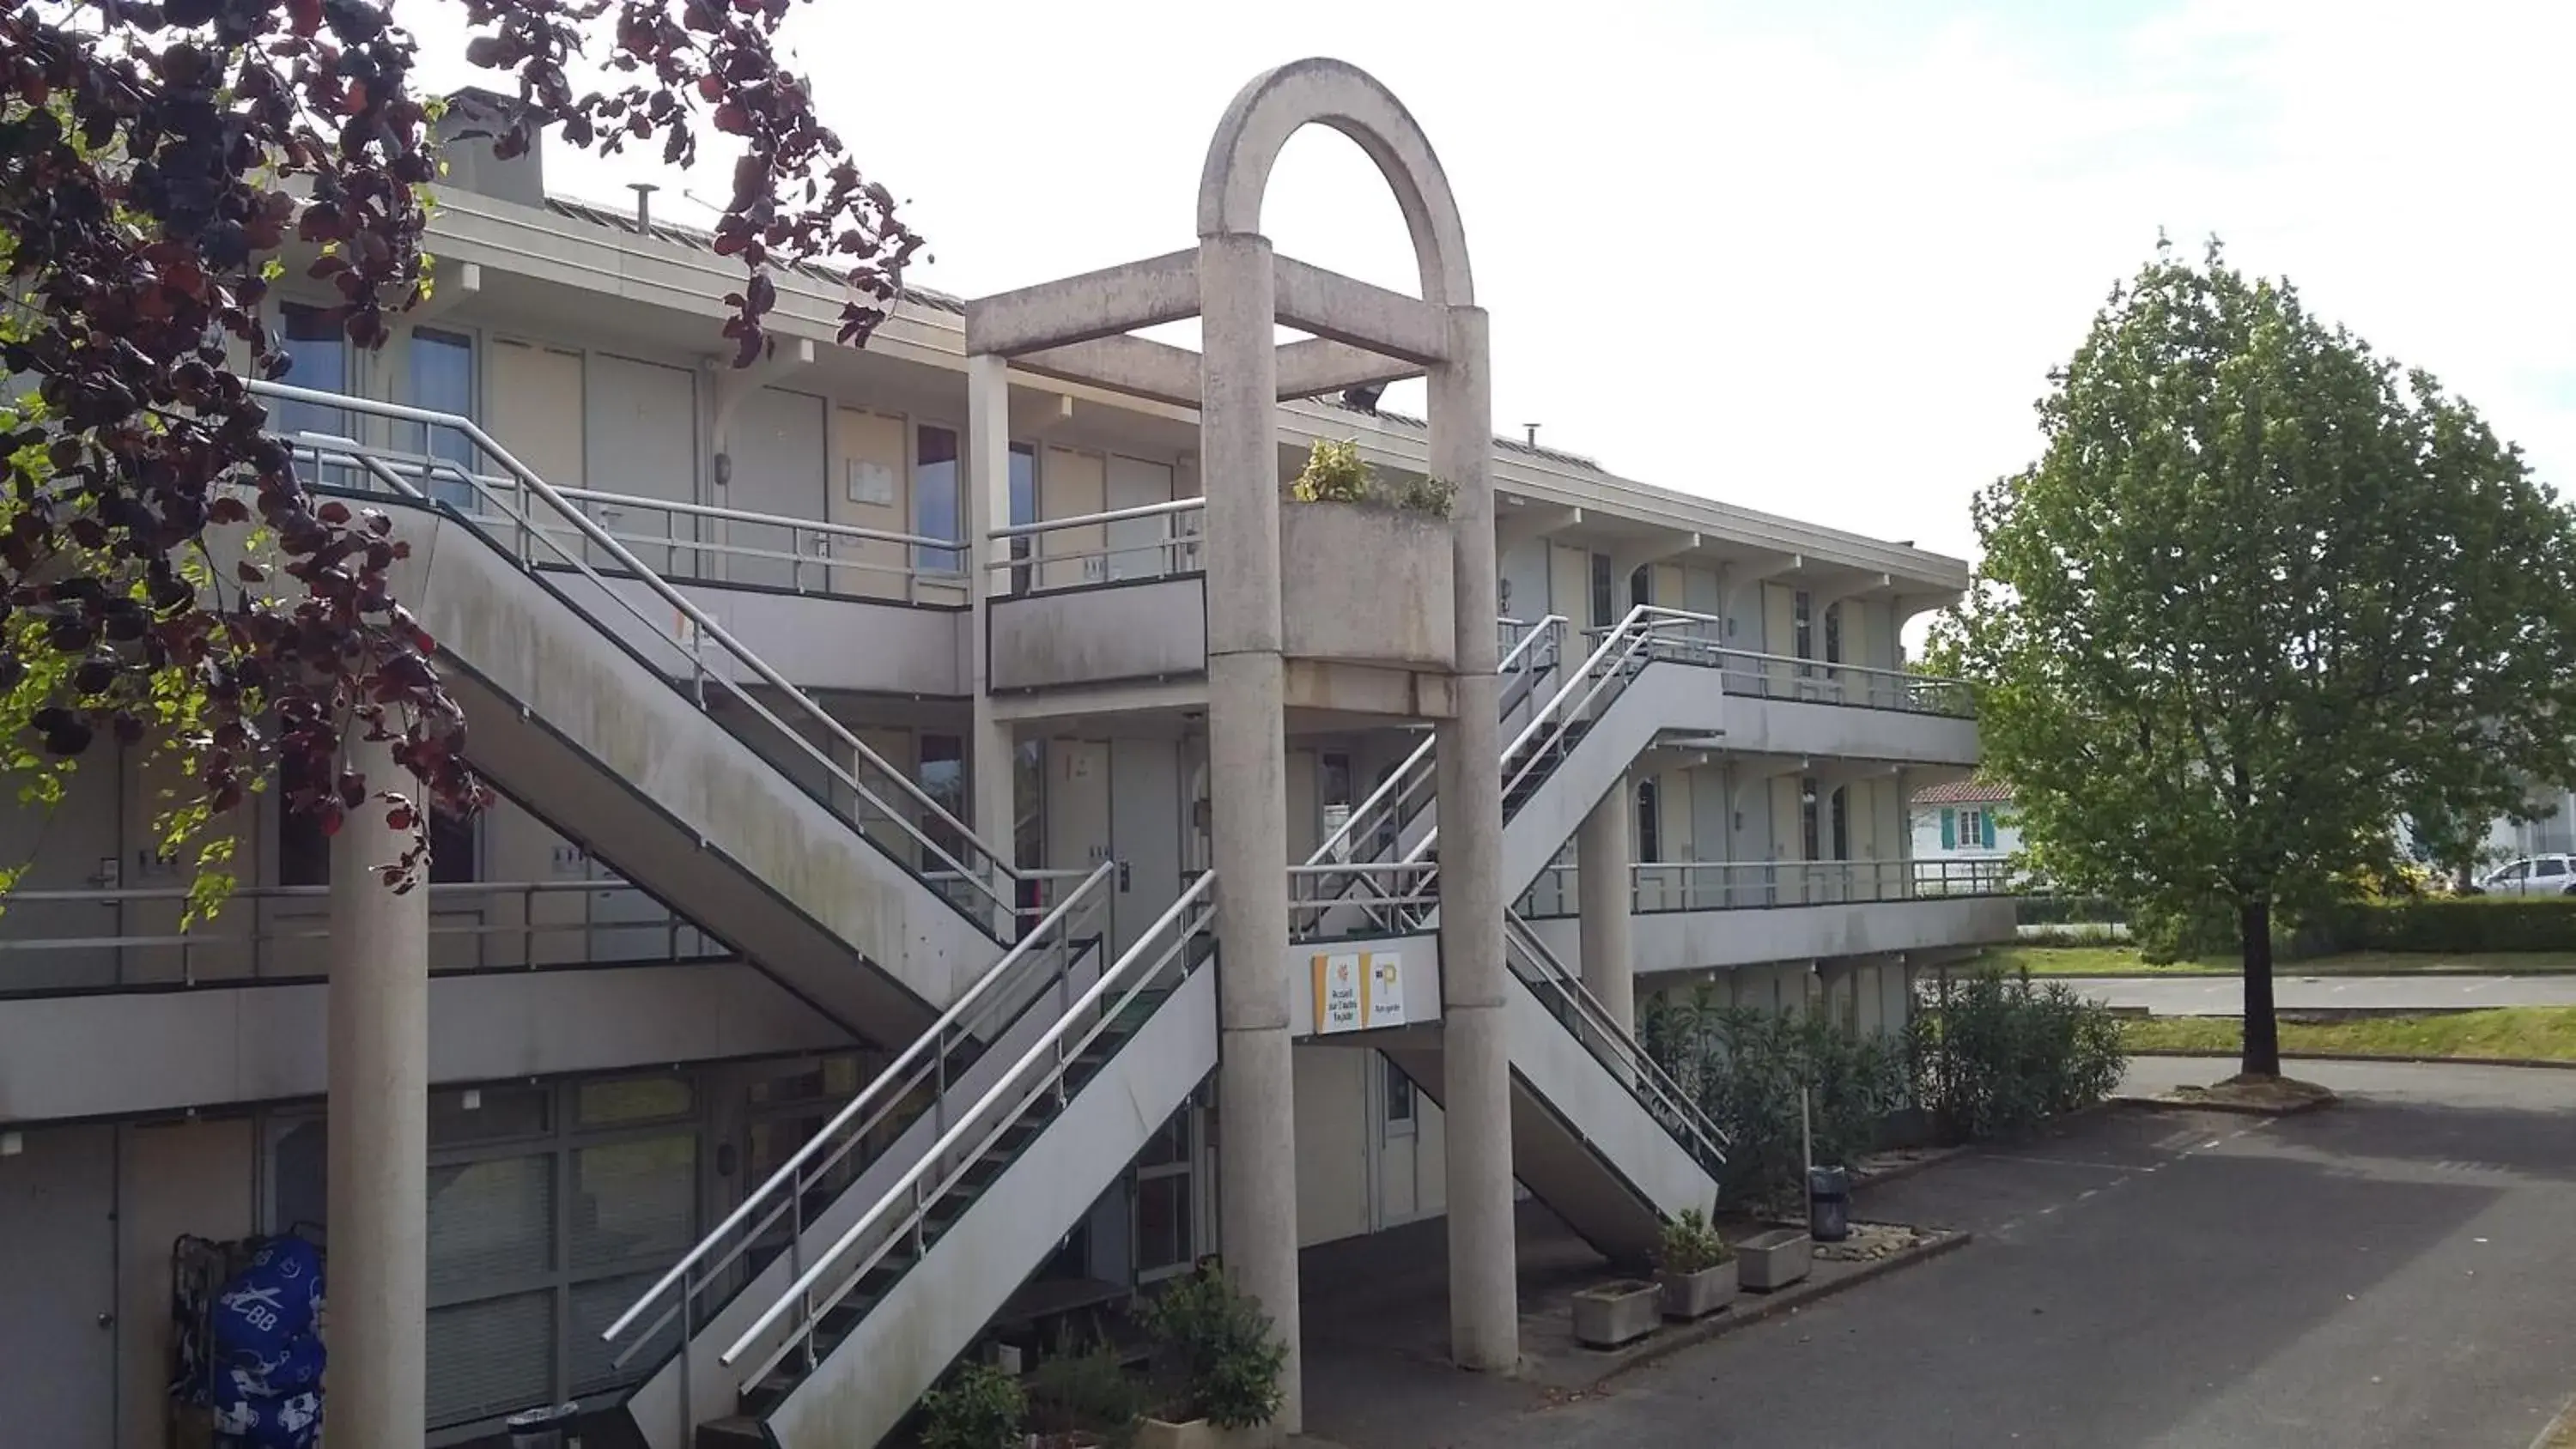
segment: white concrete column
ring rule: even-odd
[[[1302,1427],[1302,1365],[1296,1221],[1296,1140],[1289,1004],[1286,815],[1278,460],[1275,432],[1275,303],[1272,247],[1259,235],[1219,233],[1201,238],[1198,268],[1203,307],[1202,464],[1205,485],[1210,777],[1214,782],[1210,843],[1216,886],[1220,1021],[1220,1233],[1226,1270],[1238,1288],[1258,1299],[1288,1351],[1277,1433],[1296,1433]]]
[[[332,1442],[351,1444],[418,1443],[425,1424],[428,1023],[428,893],[424,883],[400,895],[383,883],[381,868],[397,860],[414,837],[386,825],[387,806],[373,799],[349,813],[333,839],[330,899],[331,964],[327,997],[327,1193],[330,1313],[326,1398]],[[354,725],[346,748],[350,767],[365,774],[370,790],[392,790],[420,799],[418,782],[394,763],[389,742],[365,742]]]
[[[1007,361],[999,355],[981,354],[967,359],[968,425],[964,441],[970,622],[971,724],[967,741],[973,831],[1006,862],[1016,859],[1015,737],[1009,724],[996,719],[990,681],[990,615],[993,599],[1010,595],[1012,584],[1007,543],[991,540],[990,533],[1010,521],[1010,427]],[[1006,911],[995,927],[1007,939],[1015,932]],[[1009,881],[994,881],[1006,899],[1014,899]]]
[[[1497,606],[1486,312],[1463,306],[1449,308],[1450,361],[1432,371],[1429,382],[1429,471],[1457,485],[1453,555],[1458,682],[1455,718],[1437,726],[1447,1216],[1452,1352],[1457,1364],[1473,1370],[1504,1372],[1517,1368],[1518,1340],[1507,993],[1501,876],[1502,810],[1499,765]]]
[[[1632,878],[1633,852],[1630,821],[1635,788],[1624,774],[1585,818],[1578,835],[1579,950],[1584,984],[1619,1026],[1633,1034],[1635,1026],[1632,944]]]

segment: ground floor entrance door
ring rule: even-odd
[[[111,1449],[115,1433],[115,1128],[99,1126],[31,1131],[17,1138],[21,1150],[0,1160],[0,1288],[10,1307],[0,1315],[0,1441],[49,1449]]]

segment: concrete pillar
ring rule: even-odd
[[[1203,310],[1202,463],[1206,497],[1209,767],[1222,787],[1212,792],[1211,859],[1215,871],[1220,1013],[1220,1234],[1226,1270],[1239,1289],[1259,1299],[1288,1351],[1277,1433],[1297,1433],[1302,1425],[1294,1089],[1289,1004],[1285,767],[1278,462],[1275,434],[1274,274],[1272,246],[1257,234],[1204,235],[1198,265]]]
[[[1006,862],[1016,862],[1015,736],[1009,724],[996,719],[990,687],[989,618],[992,601],[1012,592],[1008,543],[991,540],[991,531],[1010,522],[1010,427],[1007,361],[988,353],[968,358],[968,424],[965,446],[972,720],[967,741],[973,831]],[[1007,939],[1016,933],[1007,910],[995,927]],[[1010,881],[998,878],[994,884],[1005,898],[1016,901]]]
[[[1584,984],[1616,1023],[1633,1034],[1635,1025],[1631,910],[1633,853],[1630,822],[1634,788],[1624,774],[1585,818],[1578,835],[1579,947]]]
[[[1452,1354],[1460,1367],[1505,1373],[1518,1365],[1518,1321],[1511,1142],[1508,1007],[1501,877],[1502,812],[1499,764],[1497,605],[1486,313],[1464,306],[1449,308],[1449,361],[1430,373],[1429,470],[1457,485],[1453,562],[1455,577],[1456,717],[1437,726],[1447,1216]]]
[[[418,1443],[425,1423],[428,1023],[428,893],[424,883],[400,895],[383,883],[380,868],[398,859],[414,837],[386,826],[386,806],[374,799],[349,814],[333,839],[330,899],[331,962],[327,998],[327,1198],[331,1310],[326,1389],[332,1440],[349,1444]],[[389,743],[358,740],[358,726],[346,746],[351,767],[365,774],[370,788],[420,797],[417,781],[394,763]]]

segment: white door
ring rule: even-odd
[[[1158,515],[1108,524],[1106,546],[1112,551],[1107,558],[1107,579],[1154,578],[1171,572],[1169,549],[1161,546],[1172,536],[1170,515]],[[1105,510],[1113,511],[1168,502],[1173,498],[1173,470],[1170,465],[1113,455],[1108,459]]]
[[[2563,857],[2542,857],[2534,860],[2530,879],[2525,893],[2536,895],[2556,895],[2566,893],[2571,883],[2567,860]]]
[[[602,354],[591,354],[585,374],[586,481],[593,490],[661,500],[694,502],[698,443],[694,376],[686,370]],[[694,541],[695,520],[638,504],[623,505],[592,502],[583,506],[601,526],[619,537],[647,568],[686,577],[711,576],[693,549],[670,547],[664,540]]]
[[[7,1443],[53,1449],[109,1449],[113,1441],[115,1374],[115,1128],[99,1126],[28,1131],[20,1154],[0,1159],[0,1275],[10,1309],[0,1315],[0,1416]]]
[[[826,512],[826,408],[822,398],[763,388],[742,401],[729,424],[730,481],[716,492],[719,506],[798,519],[822,519]],[[728,546],[760,552],[726,555],[723,576],[734,582],[813,590],[827,587],[829,568],[803,561],[819,557],[812,549],[817,536],[779,527],[727,521],[718,525]]]
[[[1183,873],[1177,745],[1171,740],[1118,739],[1111,746],[1111,775],[1114,785],[1111,826],[1113,849],[1121,868],[1114,898],[1114,946],[1120,953],[1132,946],[1178,897]]]
[[[1059,739],[1047,741],[1046,866],[1051,869],[1087,872],[1112,857],[1111,811],[1111,747],[1107,742]],[[1113,912],[1104,912],[1089,920],[1087,930],[1108,936],[1114,929]]]

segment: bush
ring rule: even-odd
[[[2037,896],[2025,898],[2017,903],[2017,920],[2024,925],[2126,924],[2129,916],[2117,903],[2103,897],[2073,897]]]
[[[1319,439],[1313,443],[1305,466],[1289,486],[1292,499],[1305,503],[1332,502],[1357,504],[1368,500],[1374,481],[1373,471],[1360,454],[1356,441]]]
[[[2050,925],[2019,932],[2015,938],[2017,945],[2040,948],[2098,947],[2126,944],[2130,938],[2122,928],[2111,924],[2086,923],[2082,924]]]
[[[2558,897],[2430,897],[2352,902],[2307,913],[2292,934],[2297,954],[2327,954],[2354,951],[2429,952],[2472,954],[2495,952],[2576,952],[2576,898]]]
[[[1701,1210],[1690,1207],[1662,1226],[1654,1259],[1656,1267],[1666,1272],[1683,1275],[1695,1273],[1723,1264],[1733,1257],[1732,1250]]]
[[[1917,1012],[1908,1029],[1918,1093],[1948,1136],[1972,1140],[2023,1135],[2049,1117],[2100,1102],[2117,1086],[2126,1064],[2117,1022],[2104,1007],[2086,1001],[2061,982],[2035,983],[1990,970],[1961,982],[1946,982]]]
[[[1391,502],[1399,509],[1445,519],[1453,514],[1458,489],[1456,483],[1433,476],[1422,476],[1409,479],[1393,487]]]
[[[1104,1344],[1080,1353],[1062,1352],[1040,1362],[1028,1377],[1027,1392],[1036,1428],[1043,1433],[1066,1434],[1077,1430],[1097,1433],[1112,1445],[1124,1444],[1132,1437],[1134,1424],[1144,1407],[1142,1388],[1126,1374],[1116,1352]]]
[[[2145,961],[2156,964],[2214,956],[2238,956],[2241,952],[2241,924],[2234,904],[2214,899],[2198,902],[2186,910],[2162,905],[2137,907],[2130,915],[2131,935]]]
[[[1224,1428],[1244,1428],[1267,1422],[1279,1409],[1283,1396],[1279,1384],[1287,1352],[1272,1334],[1272,1322],[1254,1301],[1236,1292],[1217,1269],[1210,1267],[1177,1282],[1146,1306],[1143,1317],[1177,1393],[1176,1412],[1180,1419],[1205,1418]]]
[[[1641,1034],[1646,1049],[1731,1137],[1722,1187],[1725,1197],[1770,1210],[1803,1202],[1806,1190],[1799,1126],[1801,1086],[1811,1087],[1810,1130],[1816,1162],[1848,1163],[1875,1146],[1881,1121],[1907,1103],[1906,1058],[1901,1044],[1887,1036],[1855,1037],[1817,1011],[1795,1015],[1718,1005],[1704,986],[1685,1005],[1650,997]]]
[[[923,1402],[925,1422],[922,1438],[924,1449],[1019,1449],[1027,1406],[1020,1382],[992,1365],[969,1362],[954,1371],[945,1386],[927,1395]]]

